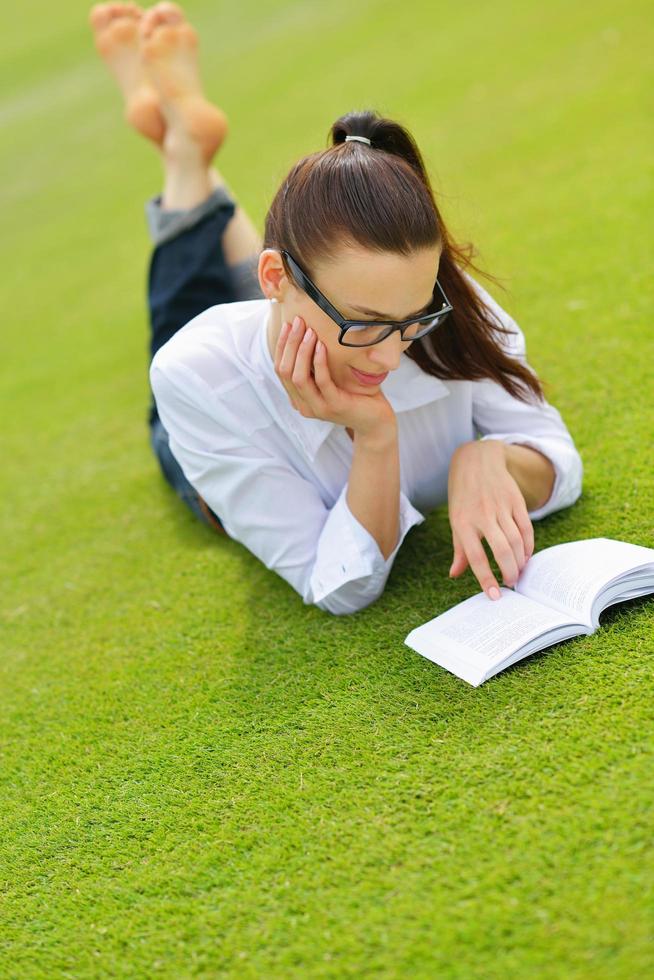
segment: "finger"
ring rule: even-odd
[[[499,598],[500,593],[498,583],[491,569],[484,549],[476,531],[471,530],[461,536],[461,542],[468,562],[483,591],[492,599]],[[494,597],[490,592],[494,589],[498,591]]]
[[[518,564],[512,547],[506,535],[500,525],[496,524],[493,528],[487,531],[484,535],[490,546],[494,557],[500,569],[505,584],[509,586],[514,585],[517,580],[519,573]]]
[[[325,344],[320,341],[317,341],[313,362],[314,370],[314,379],[323,398],[327,401],[333,402],[337,394],[337,389],[329,370]]]
[[[302,340],[299,345],[291,380],[303,399],[315,401],[320,395],[311,373],[311,369],[316,339],[314,331],[309,327],[305,332]]]
[[[292,385],[282,372],[282,363],[292,326],[290,322],[283,322],[275,349],[274,365],[275,371],[288,395],[293,407],[296,407],[293,401],[295,394]],[[283,372],[288,373],[285,368]]]
[[[290,331],[287,336],[284,348],[281,354],[279,370],[280,376],[287,381],[291,381],[299,344],[304,333],[304,327],[300,317],[295,317]]]
[[[300,392],[293,381],[293,374],[297,363],[298,351],[304,331],[304,323],[300,317],[296,317],[292,323],[283,323],[276,347],[276,359],[275,363],[276,371],[288,395],[293,408],[297,411],[310,413]],[[297,330],[293,326],[297,324]]]
[[[504,533],[512,549],[519,576],[526,563],[526,559],[525,547],[521,532],[516,523],[510,510],[500,512],[498,516],[498,522],[500,527]]]
[[[278,336],[274,354],[274,364],[276,371],[278,371],[284,349],[290,330],[290,325],[286,320],[282,325]]]
[[[468,566],[468,562],[457,533],[453,530],[452,535],[453,539],[454,555],[452,563],[449,572],[449,577],[458,577],[465,571]]]
[[[523,497],[520,502],[513,508],[513,517],[518,528],[522,536],[525,550],[525,558],[527,562],[533,554],[534,550],[534,532],[532,523],[530,518]]]

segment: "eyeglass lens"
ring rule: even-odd
[[[346,329],[342,337],[342,342],[347,345],[354,346],[362,346],[373,345],[391,334],[392,329],[385,325],[369,326],[351,326]],[[407,325],[403,332],[403,340],[411,341],[428,333],[441,323],[447,314],[435,314],[433,318],[426,322],[417,322]]]

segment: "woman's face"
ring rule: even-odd
[[[314,264],[311,277],[316,286],[345,318],[360,320],[403,320],[425,311],[433,298],[441,251],[440,245],[418,250],[407,256],[389,252],[381,253],[358,247],[343,247],[334,259]],[[358,394],[376,394],[387,372],[399,368],[401,354],[409,348],[411,341],[402,341],[398,330],[375,345],[357,348],[339,344],[339,327],[305,292],[297,287],[284,276],[278,304],[279,326],[299,315],[325,345],[331,377],[337,386]],[[379,375],[379,382],[371,386],[358,379],[353,369],[369,375]],[[294,256],[301,265],[302,256]],[[279,334],[275,330],[274,343]]]

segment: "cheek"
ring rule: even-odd
[[[341,385],[352,379],[351,372],[349,368],[349,364],[351,355],[347,347],[338,343],[333,332],[329,333],[327,339],[325,335],[317,332],[318,339],[320,339],[325,346],[327,363],[331,377],[337,384]]]
[[[317,338],[325,345],[327,362],[331,378],[339,387],[347,387],[359,390],[358,386],[350,368],[355,351],[352,349],[338,343],[339,328],[322,310],[318,315],[314,306],[312,310],[300,313],[305,319],[305,323],[313,329]]]
[[[338,326],[328,317],[324,314],[324,319],[314,315],[310,321],[307,317],[307,325],[311,326],[317,337],[325,347],[327,362],[332,379],[336,381],[345,380],[350,372],[348,367],[351,357],[350,349],[338,343]]]

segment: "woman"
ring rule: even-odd
[[[148,276],[151,320],[151,441],[163,473],[183,501],[207,524],[239,541],[294,587],[304,600],[336,615],[358,611],[379,598],[407,531],[424,520],[424,513],[447,500],[454,547],[450,576],[470,568],[491,600],[501,596],[481,541],[487,540],[507,585],[513,585],[534,549],[532,521],[573,503],[581,493],[582,463],[559,413],[544,400],[540,382],[526,362],[524,337],[518,326],[467,271],[471,258],[447,233],[415,142],[403,127],[372,112],[351,112],[333,123],[329,148],[301,159],[285,178],[267,214],[263,242],[211,161],[227,130],[225,116],[205,100],[198,77],[195,34],[176,5],[162,2],[144,13],[135,4],[102,4],[90,12],[97,46],[122,85],[129,123],[159,146],[164,167],[164,193],[149,202],[146,210],[155,247]]]

